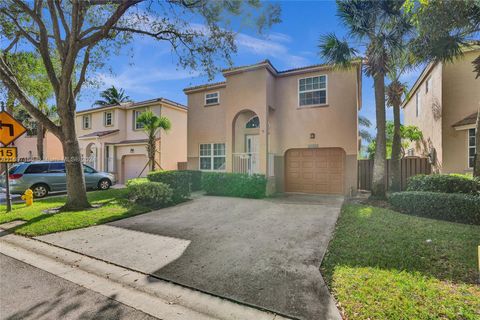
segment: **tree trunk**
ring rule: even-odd
[[[475,137],[476,139],[475,143],[476,151],[474,161],[474,165],[473,176],[476,177],[480,177],[480,108],[477,112],[476,131]]]
[[[62,209],[65,210],[81,210],[91,207],[88,201],[86,191],[86,186],[83,173],[82,159],[76,134],[75,127],[75,120],[74,115],[67,114],[59,112],[59,115],[62,127],[62,131],[66,137],[62,141],[62,145],[65,158],[67,190],[67,199],[65,204]]]
[[[375,104],[376,108],[376,123],[377,127],[376,138],[376,148],[374,157],[374,161],[372,185],[372,197],[382,199],[386,197],[385,173],[386,157],[386,125],[385,102],[385,92],[384,73],[377,73],[374,77]]]
[[[149,159],[151,171],[155,171],[156,165],[155,161],[156,145],[155,136],[149,136],[148,146],[149,146],[147,151]]]
[[[37,130],[37,153],[38,157],[40,160],[44,160],[44,139],[45,131],[42,123],[38,121],[36,122]]]
[[[395,192],[400,191],[401,187],[401,162],[402,152],[401,139],[401,135],[400,128],[401,130],[400,115],[400,105],[393,105],[394,126],[394,130],[392,146],[391,165],[391,177],[392,175],[391,184],[391,190]]]

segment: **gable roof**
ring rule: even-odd
[[[110,105],[94,107],[87,109],[81,110],[76,112],[76,114],[80,114],[87,113],[94,111],[102,110],[115,109],[128,109],[133,108],[150,105],[156,103],[163,103],[169,106],[177,107],[183,109],[188,110],[188,107],[184,105],[168,99],[162,97],[158,98],[147,100],[136,102],[124,102],[117,105]]]
[[[116,130],[111,130],[99,131],[95,132],[80,136],[79,138],[99,137],[101,137],[118,132],[119,132],[119,129],[114,129]]]
[[[336,67],[331,64],[317,64],[296,68],[278,71],[273,65],[270,60],[266,59],[257,63],[253,64],[229,68],[222,70],[222,74],[226,77],[226,76],[248,71],[265,68],[275,77],[280,77],[323,70],[332,69]],[[186,93],[191,93],[204,90],[211,89],[221,88],[226,86],[226,81],[222,81],[224,82],[209,83],[185,88],[183,91]],[[359,60],[352,63],[353,66],[361,66],[362,62],[360,58]]]
[[[466,125],[476,124],[477,116],[477,112],[476,112],[472,114],[471,114],[459,121],[453,124],[452,127],[457,127],[461,126]]]

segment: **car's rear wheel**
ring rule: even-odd
[[[102,190],[106,190],[110,188],[111,184],[111,181],[108,179],[101,179],[98,184],[98,189]]]
[[[33,192],[34,198],[42,198],[48,195],[49,189],[47,185],[45,184],[37,184],[35,185],[34,185],[30,188]]]

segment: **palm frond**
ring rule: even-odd
[[[345,40],[340,40],[335,34],[332,33],[321,36],[318,46],[320,50],[320,56],[324,59],[326,63],[332,64],[341,68],[352,68],[352,62],[357,56],[357,50],[349,46],[348,42]]]

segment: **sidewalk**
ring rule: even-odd
[[[167,320],[208,319],[222,319],[241,320],[245,319],[268,320],[279,320],[287,318],[240,304],[155,278],[149,275],[121,267],[32,239],[11,234],[3,230],[0,234],[0,253],[9,256],[108,297],[114,296],[115,300],[133,308],[158,318]],[[2,225],[1,227],[8,228],[8,226]]]

